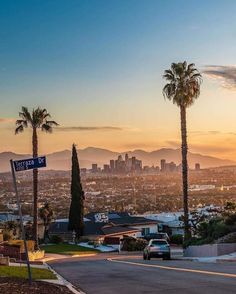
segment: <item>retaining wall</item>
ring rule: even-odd
[[[236,243],[222,243],[220,244],[210,244],[195,246],[191,246],[187,247],[184,251],[184,256],[187,257],[213,257],[228,254],[235,252],[236,252]]]

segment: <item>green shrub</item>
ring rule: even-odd
[[[226,235],[229,233],[230,233],[230,229],[225,223],[221,222],[220,222],[216,224],[215,223],[214,230],[211,235],[211,236],[214,240],[218,240],[217,239]]]
[[[58,243],[63,243],[63,238],[61,236],[57,235],[53,235],[53,237],[52,235],[50,239],[51,243],[60,244]]]
[[[170,238],[170,243],[178,245],[182,245],[183,243],[183,236],[180,234],[175,234],[176,235],[172,235]]]
[[[210,237],[202,239],[200,238],[192,237],[194,238],[189,239],[191,240],[185,241],[184,240],[183,247],[186,248],[189,246],[195,246],[200,245],[209,244],[213,243],[214,240]]]
[[[4,241],[8,241],[12,239],[12,236],[10,232],[6,231],[4,231],[3,234],[3,239]]]
[[[82,236],[79,238],[79,242],[86,242],[86,243],[90,242],[90,239],[89,238],[85,236]]]
[[[130,237],[126,237],[123,239],[123,243],[122,250],[127,251],[142,251],[145,247],[147,245],[147,241],[143,239],[139,238],[135,239],[137,238]]]
[[[230,215],[226,218],[225,223],[227,225],[231,225],[229,226],[236,224],[236,213]]]

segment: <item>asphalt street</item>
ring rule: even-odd
[[[74,285],[83,291],[88,294],[117,294],[146,293],[185,293],[213,294],[236,293],[236,264],[228,262],[222,263],[204,263],[180,260],[174,260],[166,261],[155,259],[148,261],[143,261],[141,256],[123,256],[103,254],[91,257],[63,259],[55,261],[51,261],[50,264],[57,272]]]

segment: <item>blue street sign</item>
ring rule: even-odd
[[[15,170],[16,172],[21,171],[33,169],[39,168],[46,167],[46,157],[44,156],[42,157],[32,158],[28,159],[13,161]]]

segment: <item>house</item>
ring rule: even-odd
[[[84,234],[83,238],[90,240],[96,241],[103,242],[105,238],[111,238],[115,237],[121,239],[125,236],[140,237],[147,235],[151,233],[158,233],[158,222],[155,220],[150,220],[143,217],[138,217],[130,215],[125,212],[119,213],[115,212],[107,213],[108,212],[101,213],[97,213],[90,213],[85,215],[84,222]],[[68,219],[59,219],[49,226],[49,236],[59,235],[65,240],[72,240],[72,232],[68,232]]]
[[[170,212],[166,213],[152,214],[146,214],[141,216],[144,217],[147,219],[152,220],[156,220],[159,224],[159,228],[157,229],[161,232],[166,232],[170,235],[174,235],[178,234],[183,235],[184,233],[184,225],[182,219],[181,221],[181,216],[183,216],[183,213],[181,212]]]

